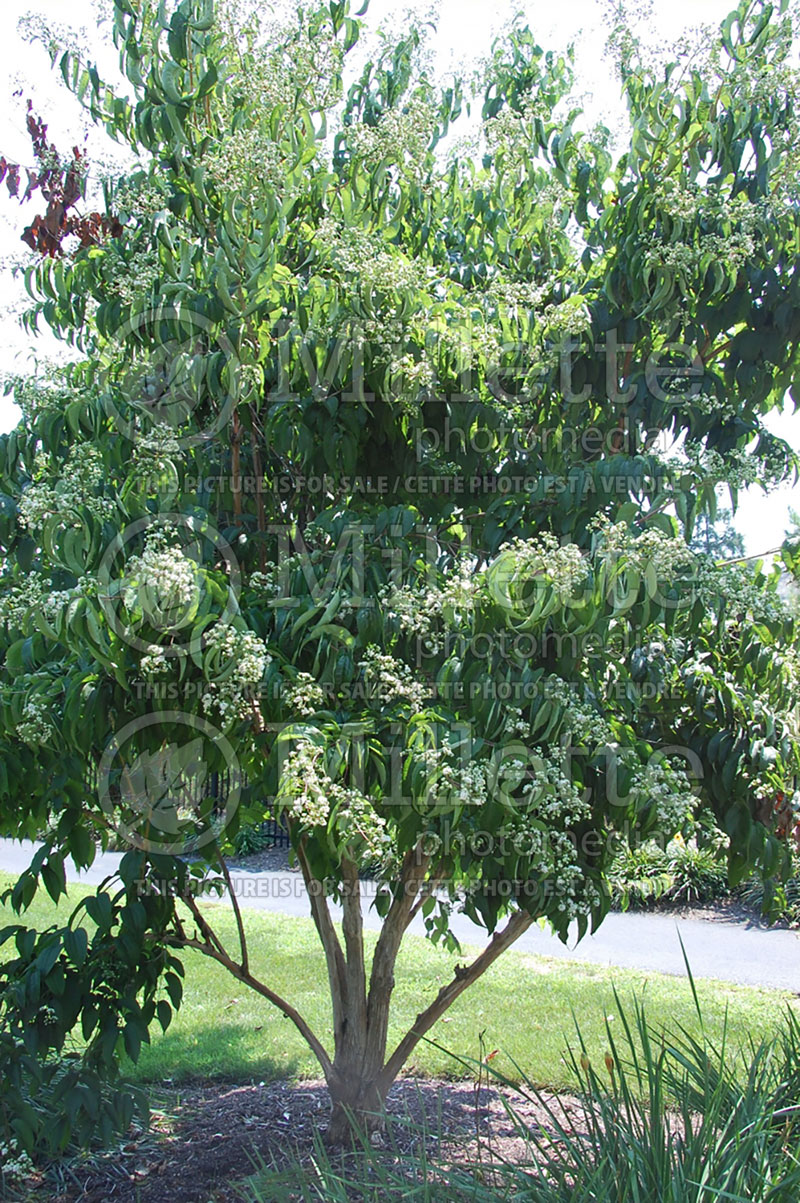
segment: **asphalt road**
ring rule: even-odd
[[[695,977],[790,991],[800,994],[800,940],[794,931],[770,928],[754,922],[735,922],[719,918],[679,918],[666,914],[609,914],[596,934],[565,946],[548,931],[534,926],[514,945],[517,952],[678,975],[686,975],[681,939]],[[309,916],[308,897],[300,874],[291,871],[253,872],[232,869],[235,888],[243,906],[295,916]],[[0,839],[0,870],[15,874],[29,865],[36,844]],[[68,880],[95,885],[116,872],[122,854],[104,853],[85,874],[68,867]],[[456,936],[466,945],[484,944],[486,935],[464,916],[456,915],[451,923]],[[365,927],[378,929],[381,921],[374,911],[366,908]],[[410,929],[424,935],[423,923],[419,916]]]

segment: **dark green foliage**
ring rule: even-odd
[[[20,915],[40,885],[58,898],[67,857],[82,866],[115,834],[137,850],[85,910],[96,927],[84,955],[73,933],[7,930],[16,947],[0,978],[0,1009],[10,1076],[23,1108],[22,1050],[46,1064],[82,1029],[86,1073],[107,1073],[180,1003],[179,950],[197,948],[277,1004],[300,1028],[334,1088],[386,1086],[421,1033],[420,1021],[383,1065],[394,963],[416,889],[431,939],[448,940],[453,907],[509,937],[543,916],[563,938],[598,927],[609,905],[607,876],[616,839],[671,838],[704,805],[728,838],[730,880],[786,877],[798,755],[792,617],[778,595],[778,574],[757,566],[726,570],[688,547],[699,518],[715,518],[718,487],[788,480],[796,457],[765,423],[800,378],[799,224],[794,163],[800,86],[791,66],[792,17],[783,6],[743,2],[722,27],[708,62],[678,59],[657,72],[622,55],[629,130],[624,154],[579,111],[571,56],[547,53],[520,21],[494,45],[482,80],[436,83],[424,66],[422,29],[399,31],[355,75],[348,59],[362,28],[345,1],[299,9],[280,28],[232,27],[209,0],[115,0],[113,34],[128,85],[119,97],[73,49],[55,55],[66,83],[101,129],[136,153],[137,166],[104,184],[109,222],[91,242],[28,267],[26,330],[45,325],[73,350],[68,368],[10,383],[24,416],[0,445],[0,832],[17,837],[48,831],[47,844],[11,894]],[[289,1004],[252,976],[246,948],[222,949],[188,889],[207,873],[225,888],[224,842],[276,812],[286,820],[325,949],[334,1013],[334,1057]],[[367,978],[356,883],[374,873],[385,935]],[[486,155],[448,160],[443,140],[470,105],[484,116]],[[684,895],[705,890],[710,870],[703,853],[681,868]],[[326,892],[351,905],[343,949],[326,916]],[[441,997],[451,1002],[467,979],[456,975]],[[19,1136],[31,1148],[43,1133],[28,1123]]]

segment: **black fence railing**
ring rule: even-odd
[[[140,767],[127,772],[116,785],[120,792],[120,804],[126,797],[129,802],[134,802],[137,795],[143,800],[148,799],[162,806],[173,804],[186,809],[198,808],[209,797],[214,800],[214,812],[220,816],[224,815],[232,792],[242,793],[248,784],[246,774],[232,770],[211,773],[210,778],[202,774],[185,773],[168,778],[164,775],[148,780]],[[264,840],[279,848],[290,848],[288,829],[284,817],[268,812],[267,817],[256,825]],[[87,773],[86,788],[95,794],[99,788],[97,766],[92,766]]]

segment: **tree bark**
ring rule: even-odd
[[[461,993],[481,977],[500,955],[534,922],[530,915],[522,911],[513,913],[504,929],[496,933],[480,955],[468,966],[456,966],[453,978],[418,1016],[413,1026],[386,1060],[386,1041],[390,996],[394,965],[403,930],[396,936],[394,926],[384,945],[383,960],[376,978],[374,963],[367,1014],[365,1057],[359,1061],[357,1040],[337,1061],[328,1080],[332,1106],[326,1141],[332,1145],[350,1144],[359,1132],[362,1138],[383,1127],[386,1098],[392,1085],[418,1043]],[[395,913],[395,922],[400,926],[408,906],[413,905],[413,893],[409,904],[405,894]]]

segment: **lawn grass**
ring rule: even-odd
[[[535,1083],[561,1089],[572,1083],[563,1055],[568,1041],[574,1042],[574,1014],[591,1055],[600,1063],[606,1050],[605,1017],[616,1014],[614,986],[627,1007],[634,997],[645,1000],[651,1026],[668,1030],[680,1025],[697,1035],[699,1023],[688,980],[671,976],[598,966],[516,953],[512,950],[460,999],[432,1031],[431,1038],[458,1057],[479,1057],[481,1047],[502,1052],[495,1063],[513,1079],[512,1057]],[[130,1074],[139,1080],[177,1085],[199,1079],[258,1081],[290,1077],[320,1077],[318,1065],[289,1020],[229,976],[222,967],[193,952],[186,954],[185,1003],[165,1035],[158,1028]],[[330,1017],[326,970],[313,922],[248,909],[245,913],[252,966],[257,975],[299,1008],[326,1044],[330,1045]],[[772,1035],[780,1026],[787,1005],[797,1006],[797,1000],[787,993],[700,980],[696,982],[706,1034],[712,1039],[721,1034],[725,1013],[734,1044]],[[390,1045],[400,1038],[421,1008],[451,976],[457,957],[437,949],[421,937],[407,937],[398,962]],[[465,1072],[447,1051],[422,1042],[408,1067],[425,1076],[465,1076]],[[56,906],[41,892],[28,912],[26,922],[42,927],[63,920],[71,904]],[[208,919],[232,951],[237,946],[232,911],[223,904],[207,904]],[[73,906],[87,890],[71,884],[68,895]],[[0,910],[0,924],[14,921],[13,912]],[[0,873],[0,891],[14,880]],[[370,950],[375,936],[366,936]]]

